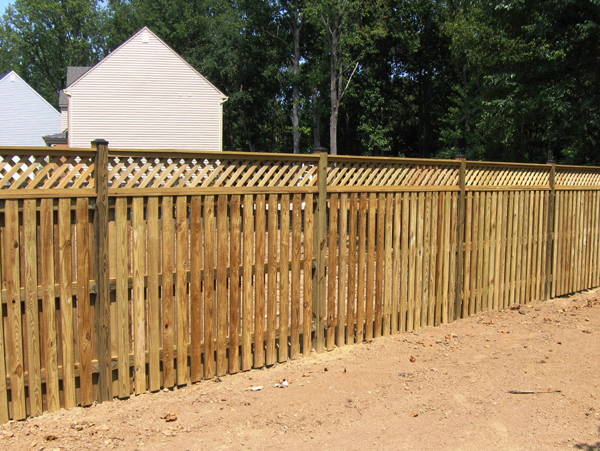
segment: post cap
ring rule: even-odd
[[[328,152],[328,149],[324,147],[320,146],[315,148],[314,147],[314,152]]]
[[[466,155],[462,154],[457,154],[456,157],[458,159],[465,159],[466,157]]]
[[[547,162],[547,164],[554,164],[555,162],[555,160],[553,159],[549,159]]]
[[[91,144],[104,145],[108,145],[109,143],[109,142],[103,139],[97,139],[93,141],[91,141]]]

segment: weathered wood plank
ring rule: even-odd
[[[264,341],[265,319],[265,273],[263,264],[265,261],[266,215],[265,211],[266,203],[265,195],[256,195],[255,230],[255,291],[254,332],[254,367],[258,368],[265,365],[265,345]]]
[[[302,197],[298,194],[293,195],[292,218],[292,254],[291,287],[291,325],[290,348],[290,355],[291,359],[297,359],[300,355],[300,340],[301,300],[301,266],[300,261],[301,257],[302,233]]]
[[[189,251],[188,205],[186,196],[178,196],[176,203],[176,287],[177,317],[177,346],[179,351],[177,357],[177,384],[182,385],[187,384],[190,379],[188,364],[187,345],[189,338],[189,306],[188,291],[187,270],[190,264],[188,251]]]
[[[281,217],[280,222],[280,248],[279,257],[277,263],[277,268],[279,272],[279,285],[280,289],[279,306],[279,345],[278,362],[284,362],[288,360],[289,348],[290,302],[290,273],[289,269],[290,249],[290,198],[288,193],[281,196],[280,205],[281,205],[280,212]]]
[[[75,407],[76,403],[74,364],[73,304],[71,287],[72,281],[72,244],[71,213],[71,199],[59,199],[59,208],[58,224],[59,232],[59,273],[60,295],[61,332],[63,378],[64,407],[67,408]]]
[[[60,409],[58,366],[58,348],[56,313],[55,270],[54,257],[54,236],[53,199],[45,199],[40,201],[40,261],[42,296],[43,328],[43,337],[45,354],[44,365],[46,376],[46,402],[47,410],[51,412]],[[6,397],[6,391],[1,388],[6,379],[0,376],[0,421],[2,416],[3,402],[3,393]],[[1,358],[0,372],[1,374],[5,363]]]
[[[151,197],[147,199],[147,283],[146,283],[148,299],[148,372],[149,379],[148,383],[150,391],[156,391],[160,389],[161,383],[160,358],[159,354],[160,344],[160,308],[159,285],[159,201],[157,197]]]
[[[244,195],[243,206],[243,266],[242,281],[243,285],[242,290],[242,355],[241,370],[246,371],[252,368],[252,360],[253,356],[252,351],[253,301],[253,273],[252,269],[254,254],[254,199],[252,195]]]
[[[25,312],[27,349],[29,405],[29,415],[34,416],[42,415],[42,407],[41,357],[40,340],[39,311],[37,293],[38,280],[37,225],[36,200],[25,200],[23,204],[24,248],[24,258],[25,276],[24,285],[26,293]],[[0,353],[0,359],[5,355]],[[4,336],[0,335],[0,342]]]
[[[133,309],[133,349],[135,358],[134,373],[134,388],[136,394],[143,394],[146,390],[146,367],[145,363],[146,341],[146,321],[144,277],[145,273],[145,245],[146,243],[143,198],[134,198],[132,202],[132,265],[133,287],[132,299]]]
[[[239,339],[240,331],[240,277],[241,255],[241,199],[239,195],[235,195],[231,197],[230,208],[230,270],[229,323],[230,330],[229,333],[230,344],[229,349],[229,373],[234,374],[240,371],[240,343]]]
[[[215,275],[213,269],[216,263],[215,252],[216,254],[215,237],[216,231],[215,227],[216,223],[215,218],[215,201],[214,196],[206,196],[204,202],[204,270],[204,347],[204,377],[207,379],[214,377],[217,370],[215,360],[215,345],[214,341],[216,337],[215,326],[215,318],[216,314],[215,307]]]
[[[91,362],[93,358],[90,289],[89,282],[91,278],[90,266],[89,217],[89,201],[86,197],[77,199],[76,228],[77,250],[77,304],[79,343],[80,383],[81,405],[91,405],[95,400],[93,387]]]
[[[118,354],[119,358],[118,363],[118,386],[117,393],[120,398],[130,397],[131,391],[130,385],[129,364],[127,357],[130,351],[129,346],[129,309],[128,280],[129,276],[128,265],[127,226],[127,199],[123,198],[118,198],[115,203],[115,238],[116,244],[115,248],[116,258],[115,262],[117,317]]]
[[[165,196],[162,200],[161,210],[162,226],[162,318],[163,344],[163,386],[169,389],[175,385],[175,357],[174,353],[175,339],[175,312],[173,283],[174,263],[174,247],[175,239],[173,209],[173,198],[170,196]],[[207,277],[209,272],[205,271],[205,277]]]
[[[268,200],[268,252],[267,256],[268,266],[267,284],[268,288],[267,293],[267,306],[266,317],[267,321],[266,330],[266,352],[265,361],[266,365],[272,365],[277,362],[277,353],[275,336],[277,327],[277,276],[278,270],[277,266],[278,234],[278,196],[275,194],[270,194]]]

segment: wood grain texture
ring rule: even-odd
[[[63,382],[64,404],[65,408],[75,407],[76,403],[75,378],[74,367],[75,363],[74,346],[73,314],[72,283],[72,251],[71,204],[71,199],[59,199],[58,223],[59,233],[59,261],[60,263],[59,272],[61,332]]]
[[[187,198],[184,196],[178,196],[176,203],[176,289],[177,314],[177,385],[186,385],[190,380],[188,357],[187,351],[189,339],[189,304],[188,291],[187,270],[190,266],[189,257],[189,238],[188,207]]]
[[[38,283],[37,226],[37,202],[33,200],[25,200],[23,204],[24,252],[24,263],[25,275],[24,286],[26,294],[25,311],[26,332],[28,373],[29,416],[41,416],[43,403],[42,396],[41,361],[39,311],[37,291]],[[85,253],[89,258],[89,252],[87,248]],[[89,288],[87,292],[89,297]]]

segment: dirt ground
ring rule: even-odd
[[[538,302],[512,310],[485,313],[441,327],[421,329],[417,332],[378,339],[360,345],[349,346],[265,369],[250,371],[169,391],[141,395],[128,400],[56,412],[0,426],[0,449],[15,450],[91,449],[188,450],[221,449],[317,449],[474,450],[600,450],[600,289],[543,303]]]

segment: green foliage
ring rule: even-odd
[[[57,105],[57,92],[64,87],[67,66],[83,66],[93,64],[104,57],[106,48],[104,22],[106,14],[99,1],[93,0],[65,0],[61,1],[43,0],[15,0],[14,4],[8,7],[0,22],[0,41],[2,49],[0,67],[0,72],[13,69],[52,104]]]
[[[562,162],[600,165],[600,88],[600,2],[593,0],[387,0],[321,0],[310,2],[303,0],[16,0],[0,20],[0,73],[13,69],[52,103],[56,103],[56,92],[63,87],[67,66],[94,64],[146,24],[229,97],[224,106],[224,145],[225,149],[280,152],[309,151],[316,145],[330,143],[331,150],[346,154],[453,158],[461,152],[471,159],[541,162],[552,156]]]

